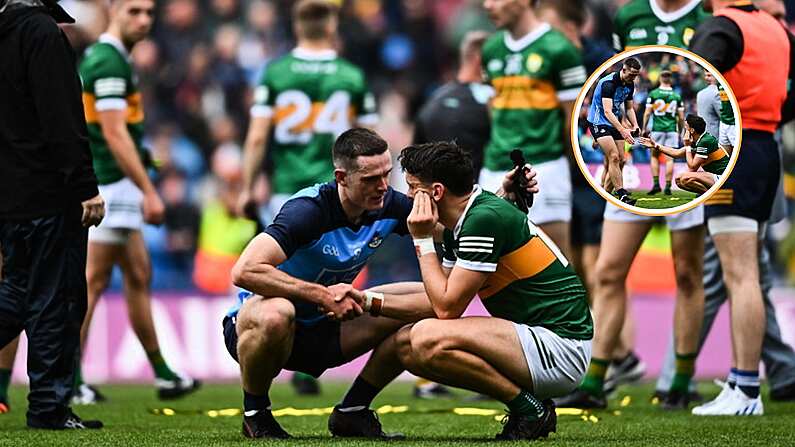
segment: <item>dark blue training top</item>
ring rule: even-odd
[[[327,286],[339,283],[351,283],[387,236],[392,233],[408,235],[406,220],[412,208],[412,201],[404,194],[389,188],[385,195],[383,208],[376,211],[366,212],[359,224],[350,223],[342,207],[335,181],[303,189],[290,198],[283,206],[272,223],[264,232],[275,238],[288,259],[277,267],[295,278]],[[305,324],[312,324],[325,318],[316,305],[295,299],[296,319]],[[234,317],[245,300],[254,295],[247,291],[241,291],[234,306],[227,312],[227,316]]]
[[[620,119],[622,115],[621,108],[625,101],[632,100],[634,93],[634,83],[624,84],[620,78],[620,70],[609,74],[599,80],[594,92],[588,115],[588,121],[595,125],[602,125],[613,126],[606,117],[602,102],[602,98],[612,98],[613,102],[612,106],[612,110],[615,116]]]

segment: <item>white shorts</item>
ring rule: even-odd
[[[564,156],[557,159],[532,166],[537,173],[539,193],[534,195],[534,203],[528,214],[533,223],[540,225],[557,221],[570,222],[572,214],[572,187],[568,159]],[[502,181],[506,173],[505,171],[499,172],[492,171],[485,169],[481,169],[478,182],[482,188],[488,191],[495,192],[502,186]]]
[[[651,131],[651,138],[659,144],[670,147],[675,148],[680,147],[679,140],[679,134],[676,132],[663,132]]]
[[[736,126],[734,125],[725,124],[721,122],[719,129],[719,145],[724,146],[730,145],[732,148],[736,148],[737,137]]]
[[[543,327],[513,323],[519,338],[532,379],[533,385],[533,394],[541,399],[562,396],[574,390],[581,382],[587,370],[591,358],[592,340],[579,340],[564,338]]]
[[[131,231],[140,231],[143,226],[143,219],[142,208],[143,194],[133,182],[126,177],[116,182],[104,185],[99,185],[99,192],[105,202],[105,216],[99,227],[89,227],[88,241],[107,243],[125,243]]]
[[[607,202],[604,213],[604,220],[623,222],[643,222],[660,220],[664,218],[670,230],[675,231],[684,230],[704,224],[704,209],[702,204],[690,210],[677,214],[662,216],[649,216],[632,213]]]

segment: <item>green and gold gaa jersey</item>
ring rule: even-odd
[[[339,57],[331,50],[317,52],[297,48],[290,53],[270,63],[266,68],[255,92],[255,103],[251,110],[252,117],[272,117],[272,135],[268,148],[273,160],[273,171],[271,178],[273,192],[279,194],[292,194],[304,188],[330,180],[333,176],[332,147],[336,137],[357,123],[361,125],[374,125],[377,120],[375,99],[367,89],[363,72],[351,63]]]
[[[445,230],[443,245],[443,265],[447,268],[460,267],[464,269],[490,273],[478,294],[489,313],[496,317],[531,326],[542,326],[565,338],[588,340],[593,337],[593,325],[584,287],[568,262],[553,242],[515,206],[478,186],[473,193],[454,231]]]
[[[617,11],[614,23],[614,32],[613,37],[615,50],[621,51],[645,45],[668,45],[683,48],[688,47],[698,25],[710,16],[701,7],[702,0],[691,0],[684,6],[677,11],[667,12],[663,11],[658,4],[658,0],[632,0]]]
[[[707,162],[702,167],[705,171],[713,174],[722,175],[729,163],[730,158],[727,152],[719,146],[717,139],[712,135],[706,131],[695,144],[695,157],[706,158]]]
[[[97,42],[87,49],[79,67],[79,72],[83,87],[82,95],[94,168],[99,184],[113,183],[125,177],[112,154],[103,135],[97,112],[112,110],[125,110],[127,128],[140,156],[144,159],[144,149],[142,145],[144,113],[140,92],[127,50],[119,40],[107,34],[102,34]]]
[[[658,87],[650,92],[646,101],[646,107],[651,107],[653,120],[651,130],[657,132],[677,132],[678,111],[683,109],[682,97],[671,88]]]
[[[513,168],[508,153],[517,148],[523,150],[526,161],[535,164],[556,159],[563,155],[563,114],[560,102],[574,100],[586,78],[586,70],[582,64],[580,51],[561,33],[552,29],[547,23],[517,41],[504,31],[497,32],[485,43],[482,53],[483,69],[488,81],[496,91],[491,104],[492,114],[491,136],[484,153],[484,168],[494,171],[503,171]]]
[[[720,122],[724,124],[731,125],[735,125],[735,118],[732,106],[728,94],[722,85],[718,83],[718,89],[719,97],[721,101],[721,108],[719,116],[720,118]]]

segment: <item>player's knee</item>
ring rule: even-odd
[[[97,297],[103,293],[108,286],[110,277],[109,273],[104,272],[96,269],[89,269],[87,273],[87,287],[89,296]]]
[[[410,333],[412,354],[416,360],[425,365],[429,364],[443,354],[452,338],[448,335],[447,336],[438,329],[435,324],[438,320],[429,319],[420,321],[413,326]]]
[[[269,305],[265,305],[265,303],[259,303],[246,309],[241,309],[236,324],[238,334],[241,339],[246,335],[255,335],[266,339],[275,340],[286,338],[294,328],[294,309],[291,304],[284,305],[273,303]]]
[[[612,151],[608,153],[606,157],[609,164],[620,164],[622,161],[620,156],[618,152],[616,151]]]
[[[137,290],[147,289],[149,287],[151,279],[151,271],[148,265],[135,265],[130,268],[129,271],[125,272],[125,281],[128,287]]]
[[[676,266],[675,273],[676,286],[681,295],[686,296],[692,296],[699,288],[703,288],[703,276],[700,271],[698,272],[691,271],[692,265],[686,262],[681,262],[681,264],[686,264],[688,265]]]
[[[598,262],[596,266],[595,276],[597,280],[595,280],[597,288],[612,287],[620,284],[624,282],[626,278],[626,274],[619,268],[604,262]]]
[[[409,370],[414,365],[414,361],[411,344],[411,330],[413,325],[406,325],[399,329],[395,335],[395,339],[397,347],[397,355],[402,364]]]

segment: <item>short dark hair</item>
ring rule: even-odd
[[[471,192],[473,187],[473,181],[472,174],[473,170],[472,159],[469,153],[453,141],[438,141],[428,143],[408,146],[402,150],[398,158],[401,164],[403,171],[416,177],[421,181],[428,184],[435,182],[441,183],[454,194],[461,196]]]
[[[350,170],[357,168],[355,160],[360,156],[369,156],[382,154],[387,151],[388,147],[387,142],[377,134],[371,130],[364,128],[352,128],[342,133],[335,142],[332,149],[332,156],[335,167]]]
[[[581,28],[585,23],[587,18],[588,10],[583,0],[568,0],[564,1],[558,0],[539,0],[537,7],[540,9],[548,8],[556,12],[563,21],[570,22]]]
[[[633,57],[629,57],[623,61],[623,65],[630,68],[640,70],[641,68],[641,63],[638,58]]]
[[[704,119],[697,115],[693,114],[688,114],[685,119],[688,125],[699,134],[703,134],[706,129],[706,123]]]
[[[671,80],[673,76],[672,72],[668,70],[664,70],[660,72],[660,78],[662,79]]]
[[[293,19],[294,23],[299,24],[303,37],[314,40],[326,37],[326,23],[332,18],[338,16],[339,8],[329,0],[300,0],[293,6]]]

